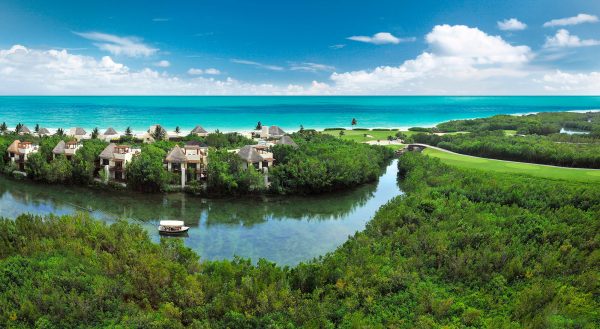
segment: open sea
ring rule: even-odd
[[[358,120],[358,127],[403,128],[414,126],[431,126],[440,122],[457,119],[486,117],[497,114],[521,114],[550,111],[600,110],[600,96],[590,96],[549,97],[543,96],[479,97],[405,96],[258,96],[200,96],[196,97],[168,96],[4,96],[0,98],[0,122],[5,122],[11,128],[20,122],[32,129],[35,124],[52,129],[61,128],[82,127],[86,129],[112,127],[121,132],[129,126],[135,131],[144,131],[152,124],[160,124],[169,131],[178,126],[184,131],[199,125],[210,131],[217,129],[224,131],[245,131],[253,129],[259,120],[264,125],[279,125],[285,130],[298,130],[301,124],[306,128],[349,127],[353,117]]]

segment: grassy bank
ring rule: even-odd
[[[543,178],[575,181],[582,182],[600,182],[600,170],[564,168],[546,166],[542,165],[526,163],[517,163],[491,159],[479,158],[458,154],[445,152],[434,149],[425,149],[424,154],[440,159],[444,163],[461,168],[473,169],[503,173],[522,174]]]

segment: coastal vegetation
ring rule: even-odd
[[[298,145],[275,145],[271,147],[275,157],[275,164],[268,173],[247,164],[234,152],[229,152],[245,145],[255,145],[256,141],[235,133],[224,133],[217,131],[204,137],[192,135],[181,137],[177,141],[164,139],[165,129],[159,126],[151,133],[156,140],[148,145],[130,135],[122,136],[116,141],[120,144],[138,148],[141,152],[133,156],[124,170],[124,182],[129,189],[144,192],[155,192],[180,190],[181,175],[168,170],[165,164],[166,155],[176,146],[183,147],[190,142],[202,145],[208,149],[208,161],[205,181],[191,180],[183,191],[207,196],[240,195],[250,193],[298,194],[319,193],[356,186],[376,179],[383,171],[385,163],[394,156],[391,149],[342,140],[307,129],[292,135],[291,142]],[[2,168],[5,173],[11,174],[18,169],[8,160],[6,150],[15,140],[35,142],[40,150],[29,155],[23,169],[28,178],[38,182],[87,185],[93,184],[100,185],[108,181],[107,174],[100,164],[99,156],[110,143],[96,138],[81,140],[81,146],[70,159],[61,154],[54,154],[53,150],[60,141],[68,142],[74,139],[63,134],[50,136],[19,135],[15,133],[0,135],[0,147],[3,151]],[[109,187],[123,188],[123,183],[110,181]]]
[[[458,134],[443,134],[419,133],[411,135],[406,141],[432,145],[459,153],[490,158],[570,167],[589,168],[600,168],[600,113],[567,113],[543,113],[525,116],[510,116],[504,115],[481,119],[452,121],[436,126],[439,131],[450,132],[465,131],[470,133]],[[560,133],[561,129],[578,129],[581,134],[572,134]],[[507,134],[506,130],[513,130],[517,134]]]
[[[356,234],[334,252],[292,268],[279,267],[262,259],[254,263],[248,260],[201,261],[177,239],[164,239],[158,244],[152,243],[144,230],[134,223],[118,222],[109,226],[84,215],[42,218],[28,215],[0,223],[0,327],[61,327],[94,326],[172,328],[183,327],[205,328],[382,327],[410,328],[451,327],[528,328],[594,328],[599,324],[597,289],[599,266],[597,241],[600,187],[596,184],[556,181],[518,175],[458,169],[417,153],[407,153],[398,160],[405,194],[382,207],[364,231]]]

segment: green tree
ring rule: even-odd
[[[357,121],[356,118],[353,118],[351,122],[352,127],[353,126],[356,126],[357,125]]]
[[[39,124],[36,123],[35,127],[34,128],[34,132],[37,134],[38,133],[40,128]]]
[[[128,126],[125,131],[125,135],[128,137],[132,137],[133,136],[131,128]]]
[[[23,128],[23,124],[19,123],[18,123],[15,128],[15,133],[19,134],[21,133]]]
[[[97,139],[99,135],[99,131],[97,127],[95,127],[92,131],[91,135],[91,139]]]
[[[176,126],[175,131],[175,133],[179,134],[180,132],[180,127],[178,126]]]
[[[8,128],[5,122],[3,122],[0,126],[0,133],[5,134],[8,130]]]
[[[163,162],[166,155],[166,152],[160,148],[151,144],[143,146],[141,154],[134,156],[132,160],[126,167],[126,178],[128,186],[133,189],[145,192],[155,192],[163,190],[168,183],[170,178],[170,176],[163,166]]]
[[[262,130],[262,125],[261,121],[258,121],[255,127],[255,130]]]
[[[157,125],[155,129],[151,134],[151,137],[156,141],[160,141],[165,139],[167,135],[167,134],[166,130],[159,125]]]
[[[48,167],[48,171],[46,176],[48,182],[53,183],[70,183],[72,179],[72,175],[73,169],[72,163],[64,156],[60,155],[50,162]]]
[[[28,156],[28,160],[25,164],[25,171],[30,179],[38,181],[42,181],[47,180],[47,176],[50,168],[43,155],[39,153],[33,153]]]

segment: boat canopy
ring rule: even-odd
[[[171,220],[161,220],[160,223],[161,226],[170,226],[179,227],[184,226],[184,222],[183,221]]]

